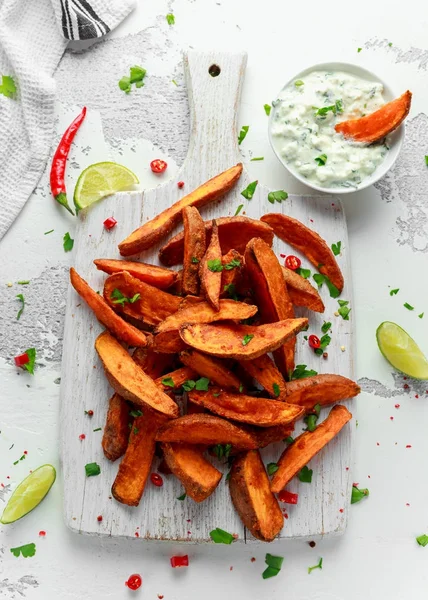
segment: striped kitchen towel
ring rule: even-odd
[[[9,228],[34,190],[45,168],[54,136],[54,119],[55,85],[53,74],[70,40],[88,40],[102,37],[117,26],[134,8],[135,0],[0,0],[0,223],[0,240]]]

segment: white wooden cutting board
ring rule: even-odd
[[[208,541],[211,529],[219,527],[237,535],[240,541],[254,539],[245,530],[231,503],[227,482],[224,477],[215,493],[205,503],[197,504],[187,498],[183,502],[176,499],[183,493],[182,484],[172,476],[164,477],[164,485],[160,489],[148,483],[139,507],[127,507],[112,499],[110,491],[120,461],[112,463],[105,459],[101,447],[102,431],[92,431],[104,426],[108,399],[112,393],[94,349],[94,341],[102,329],[90,310],[70,286],[68,294],[61,381],[61,440],[65,519],[68,526],[79,533],[196,542]],[[247,54],[200,53],[191,51],[184,57],[191,114],[190,145],[186,161],[175,179],[145,193],[123,193],[106,199],[81,216],[75,237],[73,265],[94,289],[102,291],[104,276],[91,264],[94,258],[119,258],[117,244],[132,231],[205,181],[241,160],[237,139],[236,117]],[[346,526],[351,490],[351,454],[355,419],[309,464],[314,473],[311,485],[294,480],[287,489],[299,493],[298,506],[282,505],[288,516],[281,534],[281,538],[311,538],[342,533]],[[273,205],[267,201],[268,190],[259,184],[252,200],[248,201],[239,194],[250,182],[245,170],[237,186],[222,202],[202,209],[203,218],[233,215],[239,204],[245,204],[241,214],[256,218],[268,212],[283,211],[315,229],[329,243],[342,241],[342,253],[338,258],[345,280],[342,298],[352,301],[348,238],[344,213],[337,198],[290,196],[286,202]],[[299,311],[310,319],[310,333],[320,334],[320,328],[324,320],[333,322],[332,340],[326,360],[315,355],[301,334],[298,338],[296,364],[304,363],[321,373],[332,372],[353,378],[352,311],[350,322],[333,315],[338,307],[337,301],[330,298],[325,287],[320,291],[327,309],[324,315]],[[267,462],[277,460],[284,446],[281,442],[263,453]],[[89,478],[85,477],[85,463],[96,462],[101,466],[101,475]],[[144,261],[158,264],[157,247],[141,256]],[[117,226],[109,232],[103,228],[103,221],[110,216],[116,217]],[[276,240],[274,246],[277,255],[291,253],[282,241]],[[220,66],[221,72],[216,78],[209,75],[209,67],[214,64]],[[90,419],[83,411],[94,410],[94,416]],[[176,183],[181,180],[186,183],[180,191]],[[312,268],[302,255],[302,266]],[[78,439],[83,432],[87,436],[83,442]],[[324,409],[320,418],[326,417],[328,409]],[[102,523],[96,520],[102,514]]]

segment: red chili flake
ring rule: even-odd
[[[342,509],[341,507],[339,510],[340,513],[343,513],[344,511],[343,507]]]
[[[81,440],[81,441],[85,439],[86,437],[87,436],[83,433],[79,435],[79,440]]]
[[[398,409],[400,408],[400,404],[395,404],[395,408]]]
[[[100,516],[97,516],[97,520],[98,522],[102,522],[103,518],[102,515],[98,515]]]
[[[21,367],[30,362],[28,361],[30,360],[28,355],[26,352],[22,354],[14,357],[14,361],[16,366],[19,367]]]
[[[237,533],[233,533],[232,536],[235,540],[239,538],[239,535]]]
[[[314,349],[316,349],[320,348],[321,343],[319,338],[318,337],[314,335],[310,335],[308,339],[309,346]]]
[[[286,258],[286,255],[281,253],[280,256],[282,258]]]
[[[409,389],[409,385],[408,384],[404,384],[403,387],[405,389]]]
[[[380,446],[380,443],[378,442],[375,444],[378,446]]]
[[[134,535],[135,535],[135,537],[139,538],[140,536],[139,532],[137,530]]]
[[[369,475],[366,477],[371,478],[371,476]]]
[[[279,492],[278,497],[279,501],[282,502],[290,504],[297,504],[298,502],[298,494],[292,493],[286,490],[281,490],[283,491]]]
[[[158,594],[157,596],[159,600],[163,600],[164,596],[165,595]]]
[[[349,471],[349,467],[344,468],[347,470],[345,471]]]
[[[183,567],[187,567],[189,564],[188,554],[183,556],[175,556],[171,557],[170,561],[173,568]]]
[[[358,487],[359,483],[357,482],[355,482],[351,485],[354,487]]]
[[[138,574],[132,574],[125,583],[126,586],[130,589],[135,591],[136,590],[142,585],[142,579],[140,575]]]
[[[87,414],[87,416],[92,417],[94,415],[94,411],[93,410],[89,410],[84,412],[86,413],[84,414]]]
[[[391,421],[395,419],[394,418],[393,416],[390,416],[390,419]]]
[[[314,222],[313,219],[309,219],[311,223],[312,222],[313,223]]]
[[[6,476],[7,479],[10,479],[10,476]]]
[[[408,444],[407,446],[406,444],[406,448],[411,448],[412,446]]]
[[[410,506],[410,503],[406,503],[406,506]]]
[[[230,571],[233,571],[233,566],[230,566]]]
[[[0,483],[1,487],[5,488],[3,487],[5,487],[3,483]]]
[[[187,531],[187,535],[191,535],[191,531]]]
[[[109,230],[113,228],[117,224],[117,220],[112,217],[108,217],[103,223],[104,226],[106,230]]]
[[[417,398],[418,400],[419,396],[418,394],[417,394],[415,394],[415,398]]]
[[[27,455],[28,453],[28,451],[24,450],[23,454]]]
[[[288,519],[289,517],[287,513],[285,511],[283,514],[285,519]]]
[[[285,266],[291,270],[295,271],[296,270],[301,267],[301,260],[297,257],[293,255],[288,255],[285,261]]]
[[[309,544],[310,547],[313,548],[316,546],[316,542],[314,541],[310,541]]]
[[[155,486],[159,487],[163,486],[163,481],[162,477],[158,474],[156,473],[152,473],[150,477],[151,481]]]
[[[164,172],[168,166],[166,162],[160,159],[155,159],[150,163],[150,167],[153,173],[158,174],[160,174]]]
[[[178,188],[181,189],[184,187],[184,181],[179,181],[177,184]]]
[[[403,380],[407,380],[407,377],[403,377]]]
[[[38,535],[41,537],[45,537],[46,535],[46,531],[42,530],[40,530]]]
[[[251,559],[251,562],[255,562],[256,560],[255,556],[254,558],[253,556]]]
[[[190,523],[191,521],[191,519],[187,519],[186,522]]]
[[[323,353],[322,355],[324,359],[327,359],[328,358],[328,354],[327,352],[323,352]]]

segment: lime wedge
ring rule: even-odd
[[[401,327],[394,323],[386,321],[379,326],[376,332],[377,343],[382,354],[394,368],[415,379],[428,380],[428,361],[414,340]]]
[[[80,175],[75,188],[74,195],[74,203],[78,211],[89,206],[107,196],[117,192],[131,189],[133,185],[139,183],[137,176],[131,171],[123,166],[113,162],[101,162],[89,166]]]
[[[10,524],[20,519],[30,512],[42,501],[49,491],[53,484],[56,478],[56,472],[54,466],[47,464],[40,467],[34,471],[21,482],[15,490],[9,500],[0,519],[0,523],[5,524]]]

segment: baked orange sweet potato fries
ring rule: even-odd
[[[273,213],[256,220],[241,216],[223,217],[205,223],[198,209],[208,203],[221,200],[239,179],[243,165],[238,165],[208,181],[137,230],[118,246],[124,257],[148,249],[162,241],[181,221],[184,228],[160,249],[159,259],[163,267],[133,260],[102,258],[94,260],[96,268],[107,274],[102,293],[95,292],[74,269],[70,270],[71,283],[105,329],[93,342],[114,394],[105,400],[108,407],[102,445],[106,460],[121,460],[111,495],[120,503],[138,507],[155,462],[162,455],[163,472],[179,480],[190,500],[201,503],[217,490],[223,476],[219,461],[231,462],[231,469],[224,484],[230,487],[231,501],[246,527],[258,539],[271,542],[285,525],[276,494],[346,425],[352,416],[344,405],[334,405],[325,421],[315,424],[323,407],[354,397],[361,391],[355,382],[336,374],[307,376],[295,367],[296,336],[308,328],[309,318],[295,316],[295,307],[304,307],[305,311],[325,312],[319,292],[298,272],[282,266],[272,248],[274,235],[301,251],[341,292],[344,283],[340,268],[327,243],[315,232],[291,217]],[[276,467],[266,470],[261,453],[262,448],[280,442]],[[297,420],[304,418],[309,427],[291,445],[283,446],[293,432]],[[169,267],[181,264],[181,272]],[[163,481],[157,473],[152,482]]]

